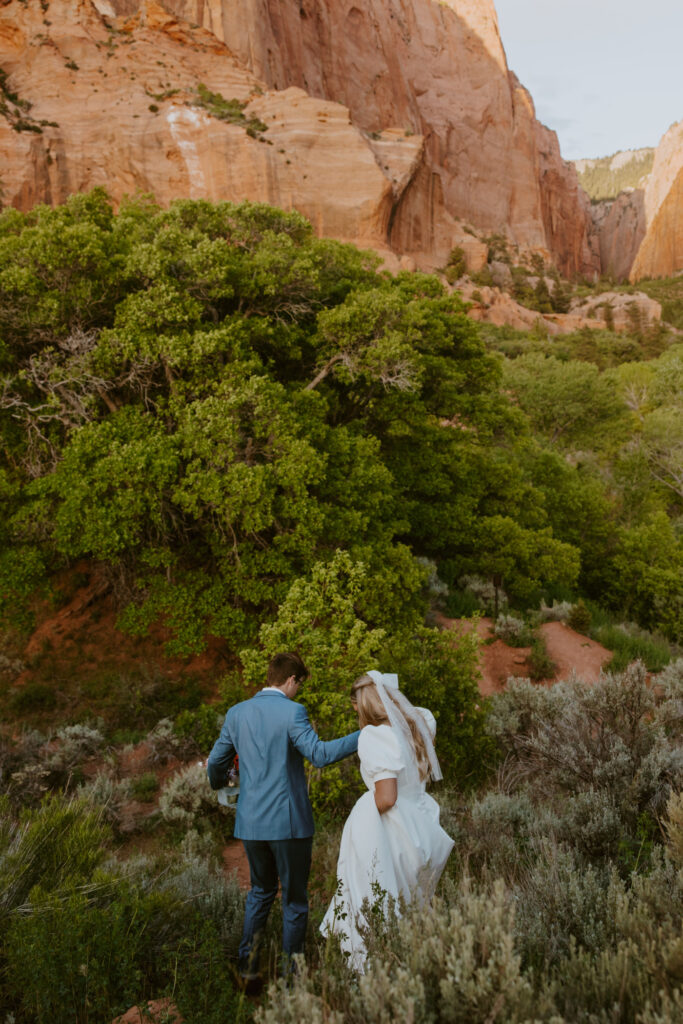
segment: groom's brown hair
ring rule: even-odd
[[[294,676],[297,682],[301,682],[309,677],[309,671],[300,656],[295,653],[279,653],[272,658],[269,664],[267,672],[267,686],[281,687],[290,676]]]

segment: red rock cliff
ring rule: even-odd
[[[549,251],[564,272],[590,274],[600,269],[597,239],[573,168],[561,159],[556,135],[537,123],[531,98],[508,71],[493,0],[373,0],[373,4],[360,4],[355,0],[164,0],[171,8],[213,32],[257,75],[277,89],[291,84],[346,105],[355,124],[372,133],[394,124],[425,136],[425,159],[392,218],[391,244],[401,252],[433,252],[439,262],[453,243],[453,219],[487,232],[504,232],[520,247]]]
[[[372,5],[357,5],[351,0],[165,0],[166,10],[149,0],[44,0],[43,4],[6,0],[0,7],[0,65],[8,74],[9,89],[30,102],[32,122],[51,121],[42,131],[14,130],[10,119],[0,120],[0,157],[4,201],[24,208],[38,201],[59,202],[70,192],[105,183],[115,197],[139,187],[154,192],[162,202],[181,195],[259,199],[304,211],[320,232],[408,255],[425,267],[441,265],[467,223],[480,232],[502,232],[519,246],[550,253],[564,272],[589,274],[599,269],[595,235],[572,167],[561,160],[555,135],[536,122],[531,99],[507,68],[492,0],[373,0]],[[269,124],[265,142],[249,137],[241,126],[216,120],[192,103],[197,83],[250,104],[244,112]]]
[[[639,247],[630,274],[630,280],[635,281],[645,277],[668,276],[683,271],[683,120],[671,126],[661,140],[655,153],[653,168],[646,185],[644,194],[645,234]]]

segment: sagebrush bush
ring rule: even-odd
[[[543,837],[539,828],[524,868],[510,884],[485,877],[478,882],[464,874],[457,881],[443,880],[440,895],[428,906],[398,904],[385,918],[368,915],[366,973],[359,976],[350,971],[334,936],[319,947],[313,970],[303,965],[293,978],[270,987],[267,1003],[256,1012],[258,1024],[297,1024],[301,1020],[355,1024],[389,1024],[397,1020],[421,1024],[494,1021],[601,1024],[665,1020],[683,982],[683,962],[680,939],[683,916],[683,878],[670,849],[655,851],[648,874],[623,878],[610,864],[591,865],[580,852]],[[528,807],[496,799],[478,817],[495,828],[499,807],[501,824],[524,821],[521,831],[533,832]]]
[[[149,754],[148,759],[151,764],[165,764],[174,758],[182,757],[188,750],[190,745],[187,738],[181,735],[175,730],[173,721],[169,717],[159,720],[144,739],[149,748]]]
[[[621,881],[610,867],[588,865],[571,848],[539,840],[536,847],[534,860],[518,887],[516,926],[518,945],[527,964],[538,969],[557,963],[570,952],[573,942],[592,952],[598,951],[614,937],[614,917],[617,903],[624,890]]]
[[[523,647],[529,645],[532,639],[532,632],[524,621],[510,614],[500,614],[497,619],[494,626],[494,632],[497,637],[510,646]]]
[[[576,680],[560,683],[550,688],[538,688],[525,681],[509,681],[507,693],[494,697],[489,725],[501,747],[511,779],[531,781],[547,801],[555,795],[557,807],[561,807],[567,834],[591,856],[611,856],[619,836],[636,840],[645,814],[654,819],[663,813],[670,793],[683,784],[683,721],[678,713],[677,683],[672,672],[672,682],[653,690],[649,685],[644,665],[636,663],[623,673],[603,675],[598,682],[590,686]]]
[[[192,827],[199,818],[203,819],[208,814],[218,815],[221,810],[231,814],[231,809],[220,808],[217,802],[216,795],[209,785],[205,768],[202,763],[196,763],[185,767],[165,781],[159,799],[159,811],[166,822]]]
[[[51,770],[45,765],[36,762],[27,764],[17,771],[11,773],[8,783],[7,790],[8,794],[14,803],[20,806],[36,806],[50,789]]]
[[[368,961],[366,973],[356,980],[335,952],[333,939],[324,974],[301,970],[288,985],[282,983],[270,989],[269,1004],[255,1015],[259,1024],[295,1024],[303,1019],[368,1024],[387,1024],[392,1021],[410,1021],[419,1024],[436,1021],[470,1024],[489,1020],[526,1021],[538,1007],[529,980],[523,976],[520,956],[514,951],[514,907],[501,882],[483,892],[466,879],[425,908],[418,904],[402,909],[401,916],[391,918],[368,935]]]
[[[471,594],[476,600],[480,609],[489,614],[494,612],[496,600],[496,589],[492,582],[475,575],[464,575],[458,581],[459,586],[467,593]],[[508,598],[504,590],[498,588],[498,605],[499,609],[507,607]]]
[[[127,779],[117,780],[105,772],[100,772],[77,789],[77,795],[94,810],[98,811],[109,824],[118,832],[122,826],[124,806],[132,799],[131,781]]]
[[[557,621],[566,622],[573,607],[572,603],[568,601],[559,601],[553,600],[552,606],[548,606],[542,600],[538,614],[540,622],[553,621]]]
[[[528,858],[535,855],[532,840],[539,833],[545,832],[551,825],[546,815],[540,813],[529,795],[522,790],[513,794],[492,790],[472,804],[469,817],[461,822],[462,828],[459,838],[460,855],[466,858],[467,865],[479,875],[485,872],[489,878],[500,877],[511,883],[528,865]]]
[[[50,765],[65,771],[69,771],[99,751],[105,743],[105,739],[100,729],[84,724],[74,724],[57,729],[56,734],[59,745],[50,759]]]

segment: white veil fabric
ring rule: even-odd
[[[399,688],[398,675],[391,673],[381,673],[375,669],[365,673],[373,680],[386,711],[390,724],[396,731],[409,751],[414,752],[414,744],[409,723],[413,723],[422,738],[426,752],[429,766],[429,774],[435,782],[443,778],[435,750],[432,735],[426,719],[419,708],[415,708]],[[417,766],[417,759],[412,757],[417,775],[417,781],[419,784],[419,770]]]

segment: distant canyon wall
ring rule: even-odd
[[[672,276],[683,271],[683,120],[673,125],[664,135],[655,151],[652,169],[642,186],[623,191],[615,200],[595,204],[592,209],[595,228],[598,234],[602,272],[620,280],[629,279],[633,282],[650,277]]]
[[[31,104],[30,109],[6,101],[7,115],[0,118],[0,181],[4,203],[26,209],[39,202],[60,203],[68,194],[104,184],[116,200],[137,189],[151,192],[163,203],[180,196],[258,200],[302,211],[320,234],[368,245],[404,264],[433,268],[444,263],[452,246],[468,240],[470,227],[479,234],[502,233],[521,248],[546,253],[566,275],[597,273],[600,268],[597,235],[573,166],[561,160],[556,136],[536,120],[531,97],[508,70],[492,0],[376,0],[371,7],[342,0],[169,0],[46,0],[42,4],[0,0],[0,66],[7,75],[3,93]],[[244,122],[221,121],[196,104],[197,84],[246,103]],[[248,133],[247,122],[257,117],[268,131]]]

